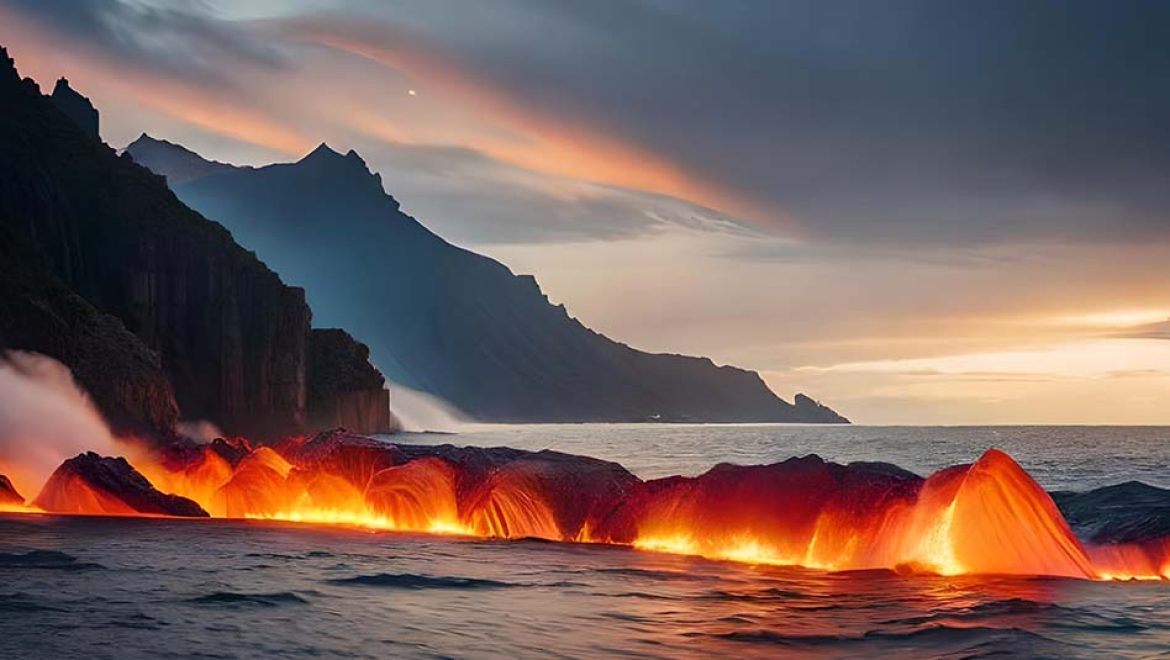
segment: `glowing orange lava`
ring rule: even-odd
[[[251,448],[245,441],[186,447],[170,454],[143,452],[134,455],[134,466],[160,490],[191,499],[214,517],[351,525],[372,529],[513,539],[526,538],[620,544],[640,549],[756,564],[795,565],[825,570],[886,569],[907,573],[1047,575],[1089,579],[1170,579],[1170,537],[1132,544],[1084,545],[1079,541],[1049,495],[1007,454],[991,449],[973,464],[944,469],[924,479],[882,464],[836,465],[811,456],[766,466],[721,465],[697,477],[641,481],[616,465],[563,455],[522,453],[489,455],[488,450],[450,449],[432,455],[353,436],[294,440],[277,447]],[[141,516],[131,505],[72,472],[59,469],[42,490],[33,507],[11,503],[2,510]]]

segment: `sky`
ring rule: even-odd
[[[339,150],[357,149],[407,211],[447,239],[535,275],[550,298],[599,331],[644,350],[708,355],[718,362],[756,369],[781,397],[804,391],[855,420],[871,424],[1170,423],[1170,84],[1169,2],[956,2],[948,0],[670,0],[428,0],[314,1],[0,0],[0,43],[46,91],[62,74],[99,106],[104,140],[120,148],[145,131],[221,161],[255,165],[296,160],[324,141]]]

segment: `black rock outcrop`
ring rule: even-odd
[[[563,306],[551,304],[532,276],[517,276],[499,262],[449,244],[404,213],[355,151],[342,155],[323,144],[297,163],[225,170],[217,166],[206,175],[179,183],[192,170],[190,151],[169,145],[144,136],[126,148],[126,152],[171,178],[174,191],[188,204],[229,227],[240,243],[254,250],[293,283],[304,286],[320,322],[344,326],[370,345],[374,361],[395,382],[439,396],[475,419],[501,422],[610,421],[779,422],[848,422],[844,418],[804,397],[795,406],[777,398],[755,372],[712,363],[709,359],[642,352],[594,332],[567,314]]]
[[[149,514],[189,517],[208,517],[207,512],[191,499],[160,492],[123,458],[102,457],[91,451],[66,461],[52,474],[33,504],[46,511],[60,513]]]
[[[1090,543],[1105,544],[1141,542],[1170,536],[1170,491],[1136,481],[1131,481],[1082,492],[1062,491],[1052,492],[1051,496],[1079,538]]]
[[[23,505],[24,499],[17,491],[7,476],[0,474],[0,506],[7,505]]]
[[[360,432],[366,429],[388,431],[394,428],[390,413],[389,392],[384,388],[385,380],[382,374],[369,363],[369,348],[341,329],[313,329],[310,335],[308,346],[308,404],[309,426],[319,429],[342,427]]]

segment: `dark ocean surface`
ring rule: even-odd
[[[525,541],[503,542],[264,522],[157,520],[0,515],[0,658],[603,657],[617,655],[664,658],[713,656],[960,657],[1001,654],[1035,657],[1170,657],[1170,582],[1111,583],[1039,578],[901,576],[879,571],[831,574],[807,569],[748,565],[637,551],[622,547]],[[457,435],[412,435],[402,441],[550,448],[620,461],[642,477],[698,473],[717,462],[762,463],[815,452],[832,461],[883,460],[921,473],[974,459],[992,445],[1008,451],[1047,488],[1083,490],[1133,479],[1170,487],[1170,428],[1104,427],[914,428],[762,426],[573,425],[487,428]]]

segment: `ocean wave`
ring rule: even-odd
[[[22,592],[7,594],[0,594],[0,613],[9,612],[19,614],[34,612],[62,612],[67,611],[62,608],[46,604],[44,600],[36,596]]]
[[[0,553],[0,569],[22,569],[77,570],[101,569],[105,568],[99,564],[79,561],[76,557],[59,551],[43,550],[38,549],[23,553]]]
[[[659,570],[639,568],[598,568],[585,571],[605,574],[657,580],[701,581],[709,578],[703,576],[679,571]]]
[[[408,573],[400,574],[378,573],[344,578],[332,579],[325,581],[330,584],[346,586],[369,586],[413,590],[440,589],[494,589],[526,586],[517,584],[488,579],[461,577],[435,577]]]
[[[216,592],[193,598],[187,602],[212,605],[247,606],[276,607],[285,605],[308,604],[308,600],[292,592],[259,593],[255,594],[232,592]]]
[[[1049,653],[1059,649],[1068,650],[1071,645],[1023,628],[1008,627],[930,625],[905,631],[896,632],[883,630],[875,630],[856,635],[791,634],[774,630],[740,631],[713,634],[697,633],[691,636],[702,636],[752,644],[764,644],[794,648],[815,649],[820,653],[862,644],[871,650],[883,648],[887,650],[907,649],[919,654],[958,654],[968,657],[1000,654],[1009,651],[1016,653],[1033,654],[1039,652]]]
[[[303,554],[270,553],[262,552],[248,552],[242,556],[249,558],[261,558],[290,560],[320,558],[328,558],[336,556],[334,553],[323,551],[310,551]]]
[[[1127,616],[1111,617],[1084,609],[1018,598],[1011,598],[959,608],[943,608],[924,616],[895,619],[882,622],[888,625],[908,625],[921,628],[954,626],[969,627],[974,623],[1012,622],[1031,623],[1043,621],[1048,627],[1078,630],[1137,632],[1149,628]]]

